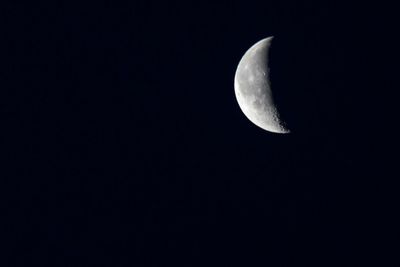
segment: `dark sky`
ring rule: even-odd
[[[391,245],[396,236],[383,221],[392,221],[395,198],[384,190],[394,185],[381,170],[367,168],[370,156],[378,148],[370,143],[372,133],[365,126],[376,118],[361,107],[376,105],[365,92],[377,90],[367,64],[379,58],[370,50],[379,27],[368,15],[372,9],[376,18],[382,15],[374,7],[341,5],[324,1],[227,1],[174,3],[150,1],[133,1],[129,4],[115,3],[75,4],[54,2],[48,3],[15,4],[4,9],[3,24],[7,28],[2,37],[6,44],[5,70],[2,75],[7,85],[2,98],[2,113],[6,115],[4,129],[12,129],[4,142],[6,146],[6,216],[11,219],[7,230],[11,235],[9,258],[15,266],[114,266],[358,266],[362,263],[377,263],[373,266],[393,266],[395,247]],[[282,114],[293,132],[288,135],[268,133],[249,122],[238,107],[234,94],[233,81],[236,67],[245,51],[256,42],[271,35],[275,36],[271,51],[271,84]]]

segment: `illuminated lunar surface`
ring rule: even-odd
[[[257,126],[265,130],[276,133],[289,133],[290,131],[285,125],[285,123],[281,120],[273,98],[269,77],[268,59],[270,47],[273,37],[268,37],[254,44],[244,55],[240,61],[236,71],[234,85],[236,98],[241,109],[247,118]]]

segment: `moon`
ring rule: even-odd
[[[274,101],[270,83],[268,61],[269,53],[273,36],[261,40],[252,46],[243,56],[238,65],[235,75],[234,84],[236,99],[242,111],[250,121],[259,127],[267,131],[276,133],[285,134],[290,132],[285,123],[281,119]]]

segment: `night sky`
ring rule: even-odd
[[[367,266],[395,266],[398,243],[394,217],[398,208],[397,183],[370,158],[381,146],[372,144],[377,138],[378,115],[371,114],[371,107],[382,103],[368,92],[377,91],[377,71],[386,64],[376,64],[375,76],[371,75],[371,63],[385,57],[385,47],[376,55],[371,52],[378,32],[387,40],[376,22],[385,16],[372,6],[341,5],[324,1],[245,1],[181,2],[133,1],[129,4],[115,3],[74,4],[57,2],[42,4],[36,3],[10,5],[3,9],[2,23],[7,28],[2,38],[6,45],[2,77],[5,81],[1,106],[7,136],[2,139],[5,155],[5,216],[11,219],[6,231],[10,234],[8,259],[13,263],[4,266],[175,266]],[[255,126],[244,116],[235,99],[233,83],[236,67],[246,50],[258,41],[274,35],[270,56],[271,84],[281,114],[293,133],[286,135],[270,133]],[[371,21],[368,13],[373,10],[375,15]]]

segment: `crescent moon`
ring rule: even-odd
[[[235,75],[234,84],[236,99],[242,111],[251,122],[263,129],[271,132],[284,134],[290,132],[283,121],[281,120],[276,106],[273,97],[270,84],[268,62],[269,51],[273,37],[268,37],[254,44],[243,56],[238,65]]]

